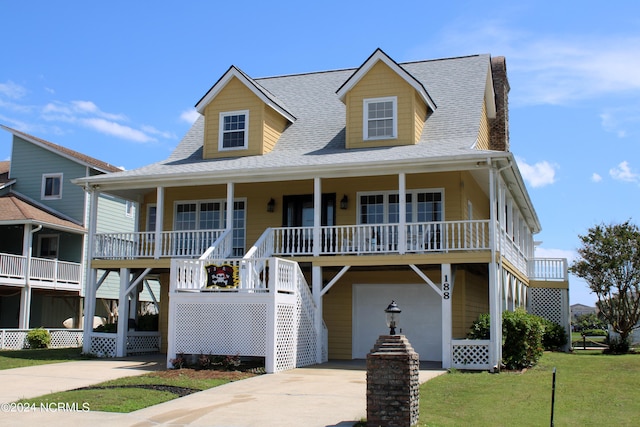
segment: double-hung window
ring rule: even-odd
[[[227,150],[248,149],[248,136],[249,110],[244,111],[224,112],[220,113],[219,138],[219,150],[223,151]]]
[[[62,189],[63,175],[61,172],[56,174],[43,174],[42,178],[42,182],[41,197],[43,200],[54,199],[62,199]]]
[[[386,139],[392,139],[397,137],[397,97],[387,97],[381,98],[364,99],[364,105],[363,128],[363,136],[364,140]]]
[[[226,229],[226,201],[222,200],[202,200],[204,201],[177,202],[175,206],[175,210],[174,231],[196,231],[217,230]],[[243,256],[245,249],[245,238],[246,226],[245,203],[242,199],[234,201],[233,222],[233,243],[232,256]],[[206,250],[213,242],[206,233],[202,234],[201,241],[194,243],[190,241],[196,233],[181,233],[179,245],[183,246],[190,245],[199,249]]]

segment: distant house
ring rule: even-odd
[[[168,159],[134,170],[76,179],[95,198],[105,193],[142,202],[136,233],[102,233],[96,228],[89,229],[92,246],[86,313],[92,314],[91,290],[100,279],[98,269],[132,279],[121,282],[120,303],[136,298],[142,280],[150,274],[159,277],[162,291],[159,340],[169,362],[179,354],[234,354],[265,357],[269,373],[334,359],[364,359],[379,335],[388,333],[383,311],[393,299],[402,311],[401,329],[423,360],[442,362],[442,366],[472,369],[496,369],[501,361],[501,321],[492,322],[490,341],[465,340],[470,325],[484,312],[499,320],[503,311],[523,307],[569,328],[567,259],[534,259],[534,235],[542,228],[509,145],[508,86],[505,58],[487,55],[398,63],[379,48],[357,68],[255,79],[232,65],[195,105],[201,115]],[[116,335],[100,334],[85,326],[85,352],[125,356],[135,338],[121,322]]]
[[[66,325],[78,328],[81,324],[87,256],[87,222],[89,217],[87,193],[82,188],[72,184],[71,180],[120,171],[117,167],[53,143],[5,126],[0,126],[13,135],[11,161],[0,162],[0,328],[15,328],[26,329],[34,327],[62,328],[65,320],[71,319]],[[135,204],[120,198],[105,195],[100,198],[98,214],[104,231],[135,229]],[[106,284],[96,296],[100,302],[94,315],[107,319],[113,318],[118,297],[119,280]]]
[[[594,314],[598,313],[596,307],[593,307],[581,304],[574,304],[570,306],[571,316],[572,321],[576,319],[578,317],[584,315],[590,314]]]

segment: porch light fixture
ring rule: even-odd
[[[392,301],[385,310],[386,316],[386,323],[390,330],[390,335],[396,335],[396,328],[399,324],[399,316],[401,311],[393,299]]]
[[[340,208],[344,210],[346,210],[348,207],[348,198],[346,193],[340,201]]]
[[[275,208],[275,201],[272,197],[267,204],[267,212],[274,212]]]

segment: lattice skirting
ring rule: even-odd
[[[265,356],[266,352],[267,320],[267,303],[175,303],[175,330],[173,338],[175,342],[175,354],[211,354],[222,355]]]
[[[452,344],[452,366],[457,369],[482,370],[486,370],[491,369],[489,354],[490,341],[486,340],[455,340]]]
[[[55,348],[78,347],[83,345],[83,332],[79,329],[45,329],[48,330],[51,336],[51,342],[48,348]],[[30,348],[26,338],[29,330],[19,329],[2,329],[0,332],[0,349],[21,349]]]
[[[94,334],[91,339],[90,353],[95,355],[99,357],[115,357],[116,355],[117,339],[116,334]]]
[[[563,293],[566,293],[566,290],[560,289],[534,288],[529,289],[530,294],[528,311],[532,314],[540,316],[565,327],[566,320],[563,314]]]

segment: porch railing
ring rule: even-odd
[[[165,231],[160,234],[160,241],[156,248],[156,232],[104,233],[95,234],[94,258],[129,259],[163,257],[200,257],[222,234],[226,230],[220,229],[205,230]]]
[[[528,262],[528,275],[531,280],[556,281],[564,281],[568,280],[568,266],[566,258],[534,258]]]
[[[483,250],[489,249],[489,220],[476,220],[474,221],[446,221],[415,223],[406,224],[405,242],[401,242],[400,224],[379,224],[328,226],[321,227],[320,255],[351,255],[385,253],[414,253]],[[282,227],[271,229],[273,234],[273,254],[278,255],[299,256],[312,255],[314,251],[313,227]]]
[[[294,293],[296,284],[293,279],[297,263],[289,260],[274,258],[252,258],[250,259],[226,259],[222,260],[202,259],[173,259],[171,265],[171,291],[235,292],[246,293],[265,293],[269,292]],[[226,265],[232,267],[237,274],[237,287],[224,288],[218,287],[207,288],[207,272],[205,268],[212,264],[219,266]]]
[[[67,262],[54,259],[36,258],[30,258],[31,265],[29,277],[31,281],[48,282],[53,286],[60,285],[80,285],[82,280],[82,266],[78,263]],[[2,253],[0,256],[0,277],[20,282],[25,282],[27,273],[27,258],[24,256]]]

